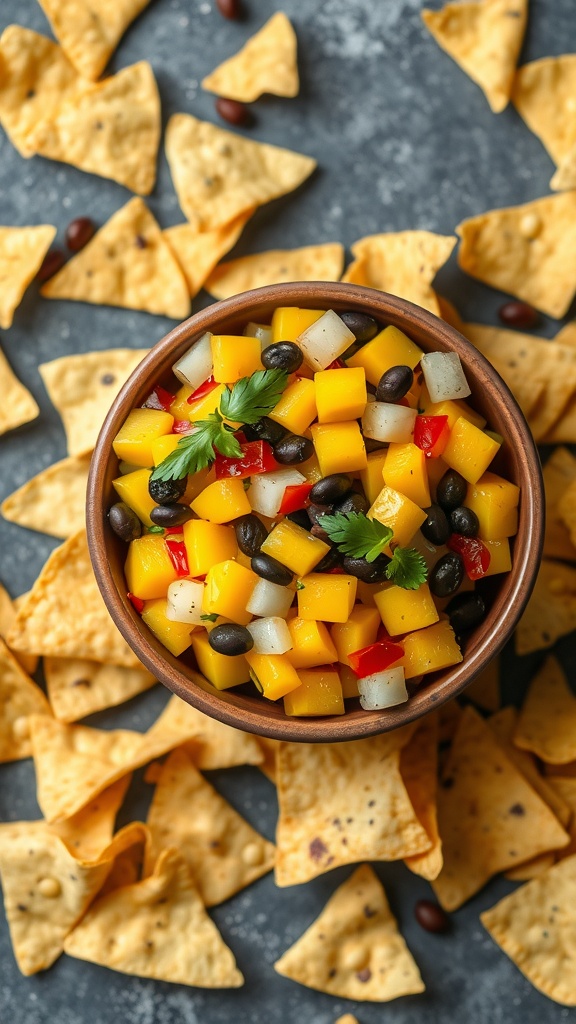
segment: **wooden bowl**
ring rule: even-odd
[[[189,318],[152,348],[123,387],[102,426],[92,461],[87,494],[87,532],[95,575],[110,614],[129,645],[160,682],[202,712],[229,725],[264,736],[300,742],[350,740],[384,732],[413,721],[459,694],[502,648],[513,631],[531,593],[540,562],[544,527],[544,494],[539,459],[529,428],[510,390],[485,358],[452,327],[414,304],[385,293],[349,284],[320,282],[286,284],[257,289],[217,303]],[[155,385],[171,379],[170,367],[206,330],[218,334],[240,334],[248,321],[269,322],[273,310],[279,306],[365,311],[384,324],[393,324],[406,331],[424,350],[456,351],[460,357],[472,392],[471,402],[505,440],[494,467],[521,488],[519,528],[513,547],[513,570],[508,574],[489,578],[491,602],[486,619],[467,639],[462,664],[426,677],[408,702],[385,711],[364,712],[357,702],[348,702],[344,716],[316,718],[290,718],[284,714],[282,702],[271,703],[248,689],[218,691],[197,673],[190,651],[178,659],[171,655],[146,627],[127,598],[123,567],[127,549],[108,526],[107,511],[117,498],[111,484],[119,466],[111,442],[131,409],[142,403]]]

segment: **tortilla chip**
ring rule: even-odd
[[[335,1024],[359,1024],[358,1019],[351,1014],[345,1014],[336,1020]]]
[[[547,557],[568,560],[576,560],[576,546],[572,543],[569,531],[559,512],[558,503],[571,484],[576,482],[576,459],[566,447],[558,447],[553,452],[543,468],[546,504],[546,528],[543,553]]]
[[[6,498],[0,507],[0,512],[4,518],[23,527],[45,533],[56,538],[66,538],[84,528],[86,512],[86,487],[90,463],[90,455],[69,457],[48,467],[19,488]]]
[[[554,337],[554,340],[564,345],[571,346],[576,348],[576,320],[572,320],[561,328]]]
[[[561,520],[570,533],[570,537],[574,552],[574,557],[576,557],[576,478],[565,491],[558,502],[557,509]]]
[[[150,873],[161,851],[176,847],[187,863],[205,907],[218,905],[272,869],[274,865],[274,846],[257,833],[235,810],[201,775],[183,750],[175,750],[164,764],[149,811],[147,821],[151,834],[151,841],[146,849],[145,874]]]
[[[264,773],[269,780],[275,785],[277,780],[277,755],[280,741],[262,736],[258,736],[257,741],[264,755],[264,760],[259,766],[260,770]]]
[[[15,621],[18,608],[20,607],[27,595],[25,595],[12,601],[4,587],[0,583],[0,637],[5,641]],[[30,655],[19,652],[11,651],[17,661],[28,675],[32,676],[35,672],[38,666],[39,658],[37,655]]]
[[[299,93],[299,80],[297,62],[297,38],[291,23],[285,14],[279,11],[273,15],[259,31],[249,39],[239,52],[225,61],[201,81],[203,88],[220,96],[250,104],[264,93],[293,98]]]
[[[35,276],[56,233],[56,228],[48,224],[34,227],[0,227],[0,327],[7,330],[12,325],[14,313],[19,305],[28,286]],[[18,414],[12,413],[10,419]]]
[[[363,237],[352,245],[351,250],[356,260],[345,271],[342,280],[388,292],[413,302],[439,316],[440,310],[438,299],[431,285],[439,269],[445,264],[456,244],[454,236],[445,236],[426,231],[404,231],[397,233],[386,233]]]
[[[483,671],[473,681],[466,689],[465,694],[467,698],[471,700],[483,710],[495,712],[500,708],[500,664],[498,658],[494,658]]]
[[[456,698],[454,698],[447,702],[440,708],[438,713],[439,721],[439,743],[442,745],[451,743],[459,726],[462,715],[462,707]]]
[[[98,662],[75,658],[57,658],[45,657],[44,670],[48,695],[54,716],[61,722],[73,722],[104,709],[116,706],[147,690],[156,683],[155,677],[141,665],[136,668],[102,664]]]
[[[430,714],[421,719],[413,736],[400,752],[400,772],[410,800],[417,817],[427,834],[432,845],[429,851],[405,859],[406,866],[413,872],[429,880],[436,878],[440,872],[443,864],[441,839],[438,832],[437,817],[438,734],[438,717],[434,714]]]
[[[277,763],[280,812],[277,830],[276,884],[285,886],[304,882],[337,866],[364,860],[399,860],[430,850],[433,844],[414,811],[400,773],[400,750],[415,730],[409,727],[376,737],[336,744],[280,743]]]
[[[565,675],[559,663],[553,656],[549,656],[541,669],[532,681],[522,707],[514,739],[515,745],[523,750],[530,750],[548,764],[566,764],[576,759],[576,699],[569,686]]]
[[[505,109],[511,96],[516,68],[526,27],[528,0],[480,0],[480,2],[465,2],[447,3],[440,12],[426,9],[422,12],[423,21],[439,45],[484,92],[493,112],[498,113]]]
[[[12,371],[1,348],[0,351],[0,386],[2,390],[3,401],[0,407],[0,435],[36,419],[40,410],[35,400],[27,389],[17,378]]]
[[[112,892],[96,901],[84,918],[66,939],[64,947],[68,955],[107,967],[122,973],[206,988],[235,988],[241,986],[244,980],[235,963],[234,957],[205,911],[186,864],[174,849],[162,853],[151,876],[138,883]]]
[[[568,830],[571,837],[571,841],[569,845],[561,850],[556,852],[556,859],[561,860],[576,853],[576,778],[565,778],[557,776],[548,778],[550,785],[557,793],[559,797],[570,809],[572,813],[571,821]]]
[[[85,247],[42,287],[41,294],[50,299],[64,299],[145,311],[179,320],[185,319],[190,313],[190,301],[187,284],[177,262],[164,238],[160,227],[142,199],[135,197],[110,218]]]
[[[529,881],[540,876],[557,862],[554,853],[545,853],[505,872],[504,877],[510,881],[521,882]]]
[[[562,1005],[576,1006],[576,945],[574,941],[574,925],[573,910],[576,899],[576,855],[553,867],[538,878],[512,893],[480,916],[482,923],[494,940],[538,990]]]
[[[522,364],[512,364],[511,360],[503,363],[498,357],[490,356],[490,363],[508,385],[520,407],[532,430],[541,431],[540,420],[545,417],[547,422],[556,416],[556,411],[552,409],[552,404],[547,393],[547,383],[542,379],[535,381],[524,376],[522,372]],[[562,401],[568,392],[568,383],[561,389]]]
[[[574,116],[574,98],[576,94],[576,55],[568,54],[533,61],[519,68],[515,77],[511,100],[528,127],[541,140],[555,164],[561,165],[576,143],[576,120]]]
[[[96,80],[104,69],[128,26],[148,4],[151,0],[39,0],[54,33],[67,56],[80,74],[86,78]]]
[[[250,734],[226,725],[205,715],[175,695],[169,701],[152,728],[155,735],[171,732],[180,737],[180,744],[186,743],[186,752],[197,768],[204,771],[229,768],[241,765],[260,765],[264,758],[257,738]]]
[[[47,825],[50,832],[60,837],[77,860],[86,861],[98,860],[112,841],[116,816],[121,806],[132,779],[132,775],[128,774],[103,791],[77,813],[65,820]]]
[[[493,875],[522,863],[534,856],[565,846],[569,838],[555,816],[505,754],[492,731],[473,708],[469,705],[464,711],[444,772],[438,796],[439,831],[443,841],[444,868],[432,885],[441,904],[448,911],[457,909],[483,887]]]
[[[344,263],[344,247],[339,243],[327,243],[289,250],[274,250],[241,257],[218,266],[211,274],[205,283],[206,290],[217,299],[224,299],[248,290],[268,285],[299,281],[336,281],[340,278]]]
[[[542,444],[571,444],[576,443],[576,399],[572,397],[560,418],[542,439]]]
[[[576,569],[562,563],[543,558],[531,597],[516,629],[515,636],[516,652],[521,655],[550,647],[561,637],[571,633],[576,627]]]
[[[316,167],[315,159],[291,151],[245,138],[187,114],[175,114],[169,120],[166,131],[166,154],[181,208],[191,225],[199,231],[210,231],[229,223],[242,214],[292,191],[305,181]]]
[[[550,186],[553,191],[562,191],[576,189],[576,143],[570,151],[564,158],[550,181]]]
[[[492,287],[526,301],[551,317],[560,318],[566,314],[576,290],[576,277],[572,272],[574,252],[576,248],[576,191],[545,197],[517,206],[489,211],[463,221],[456,229],[461,239],[459,251],[459,265],[466,273]]]
[[[51,401],[61,416],[66,434],[68,453],[71,457],[92,452],[105,417],[122,386],[147,353],[147,349],[124,349],[120,348],[61,357],[39,366],[39,371]]]
[[[38,714],[43,715],[50,715],[50,707],[43,692],[26,673],[1,638],[0,641],[0,763],[17,760],[31,756],[32,752],[30,737],[30,729],[29,716]]]
[[[111,869],[98,895],[101,898],[113,891],[136,883],[141,880],[144,857],[146,846],[149,839],[148,835],[143,834],[139,841],[133,843],[128,849],[124,850],[115,858]]]
[[[334,893],[319,916],[301,937],[273,966],[278,973],[310,988],[343,998],[365,1001],[386,1002],[404,995],[415,994],[425,990],[418,968],[398,930],[397,923],[391,911],[382,885],[370,866],[362,864]]]
[[[179,264],[186,280],[192,299],[196,296],[219,261],[237,242],[246,224],[253,214],[254,210],[249,210],[235,218],[232,222],[214,230],[200,233],[190,224],[181,224],[164,230],[163,234]]]

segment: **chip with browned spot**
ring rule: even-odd
[[[44,657],[44,671],[49,700],[55,717],[63,722],[73,722],[105,709],[118,705],[149,689],[156,681],[153,675],[141,665],[135,667],[117,666],[79,658]]]

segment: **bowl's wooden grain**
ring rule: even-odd
[[[414,720],[460,693],[501,649],[514,629],[531,592],[540,563],[544,526],[544,497],[539,459],[528,426],[511,392],[490,364],[458,332],[428,312],[404,300],[388,294],[348,284],[318,282],[279,285],[248,292],[217,303],[191,317],[161,340],[137,367],[114,402],[100,433],[92,461],[87,496],[87,530],[93,568],[106,605],[119,630],[144,664],[169,689],[205,713],[227,724],[266,736],[295,741],[344,741],[387,731]],[[118,470],[111,442],[132,407],[140,405],[155,384],[170,377],[170,367],[204,331],[232,334],[241,331],[248,320],[266,323],[275,307],[289,305],[340,310],[348,309],[369,312],[381,321],[402,327],[425,350],[450,350],[459,353],[472,391],[471,402],[506,440],[495,467],[521,487],[519,530],[514,543],[512,573],[491,579],[495,594],[487,617],[467,641],[463,663],[426,679],[408,703],[382,712],[364,712],[358,705],[341,717],[298,719],[285,717],[282,705],[234,690],[218,692],[194,671],[193,662],[174,658],[144,625],[127,598],[123,569],[126,547],[109,528],[106,511],[116,499],[111,483]]]

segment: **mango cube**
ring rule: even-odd
[[[243,655],[233,656],[223,655],[213,650],[210,646],[207,633],[203,631],[198,631],[191,636],[193,650],[199,670],[206,679],[218,690],[223,690],[249,681],[250,675],[246,659]]]
[[[246,609],[254,588],[259,578],[255,573],[233,560],[227,560],[211,567],[207,573],[203,607],[204,613],[221,615],[241,625],[245,625],[250,621],[252,616]]]
[[[385,485],[372,505],[367,514],[369,518],[373,518],[392,529],[394,542],[403,547],[408,545],[426,518],[426,513],[408,497],[391,487]],[[388,547],[384,552],[390,556],[392,551]]]
[[[515,484],[491,472],[485,472],[476,484],[470,484],[467,491],[465,505],[474,511],[480,523],[478,535],[483,541],[499,540],[516,534],[518,525],[518,508],[520,489]]]
[[[453,426],[445,449],[442,455],[443,460],[453,469],[460,473],[468,483],[476,484],[486,470],[497,453],[501,445],[465,418],[461,416]]]
[[[327,622],[344,623],[349,617],[355,602],[357,586],[357,578],[346,574],[335,574],[311,573],[301,579],[297,590],[298,616],[305,619],[320,620]]]
[[[363,415],[367,401],[366,381],[364,369],[359,367],[342,369],[327,369],[315,373],[314,382],[319,423],[328,423],[358,419]]]
[[[365,345],[346,362],[349,367],[363,367],[368,381],[376,387],[384,372],[396,365],[407,365],[413,369],[419,362],[423,354],[422,350],[400,330],[393,326],[389,326],[384,329]]]
[[[383,486],[383,472],[388,449],[373,451],[367,455],[367,463],[366,467],[360,474],[360,480],[366,496],[371,505],[375,501]]]
[[[428,461],[423,451],[413,443],[391,443],[388,449],[383,472],[385,484],[404,495],[421,508],[429,508],[431,501],[426,462]]]
[[[423,628],[433,624],[439,620],[439,614],[428,586],[425,582],[417,590],[407,590],[393,584],[388,585],[375,595],[375,602],[386,630],[392,637]]]
[[[320,562],[330,549],[328,545],[291,521],[284,519],[271,531],[261,547],[261,551],[277,559],[298,575],[306,575]],[[313,616],[320,618],[324,616]]]
[[[216,524],[222,524],[228,522],[252,511],[242,479],[235,477],[227,477],[213,482],[206,487],[194,500],[191,505],[193,511],[201,518]]]
[[[364,470],[367,465],[367,456],[363,437],[358,424],[356,420],[325,424],[316,424],[311,427],[311,432],[316,454],[323,477],[339,472],[346,473]]]
[[[232,527],[210,523],[204,520],[188,520],[183,527],[183,533],[191,576],[196,577],[206,575],[212,566],[225,561],[236,558],[238,550],[235,533]]]
[[[151,445],[155,438],[171,432],[174,420],[171,414],[159,410],[138,408],[131,411],[113,441],[113,449],[118,458],[134,465],[148,467],[153,466],[153,455]]]
[[[375,606],[370,607],[360,604],[354,607],[347,621],[342,623],[335,623],[331,628],[331,636],[337,652],[339,662],[350,667],[349,654],[361,650],[375,642],[381,622],[379,611]]]
[[[263,369],[261,361],[261,346],[259,338],[240,336],[222,336],[212,335],[211,340],[211,345],[213,364],[213,377],[216,382],[231,384],[244,377],[250,376],[253,372]]]
[[[411,633],[403,638],[404,656],[400,663],[404,668],[406,680],[458,664],[464,659],[455,637],[454,632],[447,619],[442,619],[438,623]]]
[[[480,429],[484,428],[486,424],[486,420],[463,400],[447,400],[437,403],[433,403],[429,401],[426,407],[422,406],[427,416],[447,416],[449,429],[451,430],[458,419],[462,416]]]
[[[187,400],[192,394],[194,389],[188,385],[182,385],[175,394],[174,399],[170,406],[170,414],[177,420],[185,420],[189,418],[190,405]]]
[[[269,700],[276,700],[296,689],[300,684],[300,679],[295,669],[285,655],[268,655],[258,654],[251,651],[244,657],[250,669],[250,676],[259,692]]]
[[[169,455],[177,448],[182,435],[177,433],[170,433],[159,437],[154,440],[151,445],[151,449],[153,458],[153,465],[156,467]]]
[[[146,534],[130,542],[125,565],[125,573],[128,591],[136,597],[145,601],[151,599],[165,597],[170,584],[178,578],[177,573],[170,558],[162,535],[156,534]]]
[[[300,680],[300,685],[284,697],[284,710],[287,715],[294,716],[342,715],[345,711],[342,688],[338,672],[332,668],[303,670],[298,673]]]
[[[283,393],[278,403],[269,414],[269,418],[279,423],[293,433],[302,435],[317,416],[316,401],[316,389],[313,381],[305,378],[299,378],[294,381]]]
[[[176,657],[182,654],[192,643],[192,631],[196,628],[188,623],[176,622],[167,618],[166,614],[167,602],[166,598],[158,598],[153,600],[146,601],[142,614],[142,619],[151,631],[164,646]]]
[[[292,641],[292,648],[286,655],[295,668],[310,668],[322,665],[331,664],[338,660],[336,648],[323,621],[311,620],[295,616],[287,622]]]
[[[300,334],[324,315],[325,310],[314,310],[295,307],[277,307],[273,313],[272,322],[272,344],[281,341],[296,341]]]
[[[149,513],[157,506],[150,496],[148,488],[151,470],[145,469],[139,469],[119,477],[113,481],[113,486],[119,498],[133,510],[145,526],[153,526]]]
[[[358,678],[351,668],[347,665],[341,664],[339,667],[339,672],[343,696],[345,700],[359,697],[358,682]]]
[[[219,408],[220,401],[225,389],[225,384],[220,384],[207,394],[190,404],[187,404],[187,415],[182,418],[187,418],[193,423],[200,421],[205,419]]]
[[[502,573],[509,572],[512,567],[510,547],[508,538],[504,538],[497,540],[485,540],[483,541],[490,554],[490,563],[488,569],[483,578]]]

